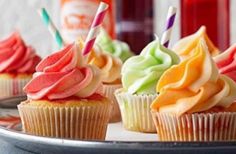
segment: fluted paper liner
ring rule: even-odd
[[[121,84],[111,85],[107,85],[105,84],[103,85],[104,89],[104,95],[110,99],[113,103],[112,109],[110,117],[109,122],[117,122],[121,121],[121,115],[120,111],[119,106],[115,97],[114,92],[118,89],[122,87],[122,85]]]
[[[177,116],[172,114],[164,113],[159,113],[155,111],[152,111],[153,120],[158,130],[159,139],[162,141],[229,141],[236,140],[236,112],[229,112],[209,113],[204,113],[186,114],[181,116]]]
[[[35,135],[42,136],[61,138],[75,139],[88,140],[103,140],[105,139],[108,121],[111,108],[111,105],[107,103],[98,103],[98,104],[91,106],[66,107],[40,107],[30,106],[22,104],[18,105],[19,113],[22,121],[23,131],[27,133]]]
[[[156,129],[151,115],[150,106],[152,102],[157,96],[158,95],[133,95],[128,93],[122,92],[121,88],[114,93],[118,102],[121,112],[123,126],[128,130],[143,132],[150,133],[155,133]]]
[[[15,78],[0,78],[0,97],[8,97],[21,95],[25,95],[24,90],[23,92],[23,87],[32,79],[30,78],[23,79]]]

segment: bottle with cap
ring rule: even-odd
[[[97,9],[101,0],[61,0],[61,20],[60,18],[61,24],[61,33],[65,42],[66,43],[70,43],[76,40],[79,36],[85,39],[87,35],[94,17]],[[115,36],[115,29],[114,25],[115,21],[114,16],[114,6],[115,1],[113,0],[103,0],[101,1],[105,2],[109,4],[109,9],[107,14],[106,15],[103,26],[113,39]]]

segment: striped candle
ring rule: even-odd
[[[168,48],[169,42],[171,35],[173,25],[175,20],[176,14],[177,9],[174,7],[173,6],[169,7],[166,23],[166,27],[164,32],[162,36],[161,43],[163,45],[167,48]]]
[[[63,40],[59,32],[52,21],[50,17],[45,8],[40,8],[42,9],[38,9],[40,10],[38,11],[40,15],[41,16],[43,21],[48,28],[48,29],[53,36],[59,47],[60,49],[63,45]]]
[[[85,45],[82,52],[84,56],[88,54],[91,50],[98,35],[100,31],[100,28],[104,19],[106,13],[108,9],[108,4],[107,4],[103,2],[101,2],[98,9],[92,24],[89,32],[85,42]]]

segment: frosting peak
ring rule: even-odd
[[[228,76],[236,82],[236,44],[233,45],[228,49],[226,51],[215,57],[214,58],[215,61],[219,69],[220,73],[224,74]]]
[[[15,73],[31,73],[35,72],[35,67],[39,62],[41,60],[39,56],[36,55],[34,49],[30,46],[26,46],[21,37],[19,33],[16,32],[4,40],[0,41],[0,72]]]
[[[94,48],[91,52],[88,59],[88,63],[92,65],[94,65],[101,69],[102,82],[105,83],[109,84],[118,83],[120,84],[120,79],[121,77],[120,72],[121,74],[122,61],[118,58],[111,55],[107,53],[104,53],[99,46],[94,46]]]
[[[223,75],[219,75],[218,70],[215,64],[210,55],[205,40],[201,39],[196,47],[193,55],[182,62],[178,65],[172,67],[163,74],[158,83],[156,88],[157,92],[160,92],[159,96],[152,102],[151,108],[160,112],[167,112],[172,113],[177,115],[181,115],[185,113],[192,113],[206,111],[214,107],[222,107],[227,108],[233,103],[236,98],[236,84],[229,78]]]
[[[100,71],[97,67],[84,64],[80,48],[78,44],[70,44],[60,51],[53,54],[47,57],[41,61],[38,65],[36,69],[37,71],[34,75],[32,80],[24,87],[24,89],[30,99],[41,99],[45,98],[50,100],[67,98],[72,96],[76,96],[82,98],[86,98],[96,93],[101,93],[101,78]]]
[[[129,45],[127,43],[117,40],[112,40],[109,35],[105,30],[101,30],[101,31],[97,39],[96,39],[97,44],[101,46],[102,50],[111,54],[116,57],[120,58],[123,62],[129,58],[130,57],[134,55],[130,49]]]
[[[155,94],[155,87],[159,79],[165,71],[173,65],[178,64],[179,60],[178,56],[173,52],[160,44],[159,40],[155,40],[146,46],[143,50],[140,55],[129,58],[124,64],[122,68],[122,82],[124,90],[125,90],[132,94]]]
[[[173,48],[173,52],[174,50],[181,58],[185,59],[194,54],[193,52],[196,50],[193,50],[197,47],[199,40],[204,39],[206,43],[206,45],[211,56],[215,56],[219,54],[219,49],[215,47],[215,46],[208,36],[206,31],[206,27],[205,26],[201,26],[199,30],[196,33],[183,38],[176,43]]]

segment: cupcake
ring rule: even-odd
[[[32,77],[32,75],[35,71],[35,67],[38,63],[40,61],[40,57],[36,55],[35,51],[31,46],[27,46],[22,39],[19,33],[17,32],[16,32],[4,40],[0,41],[0,97],[10,97],[14,96],[23,95],[25,94],[22,89],[26,84]]]
[[[95,46],[92,52],[91,51],[88,58],[88,62],[89,64],[97,66],[101,71],[102,80],[105,96],[109,98],[113,103],[112,111],[110,117],[110,122],[117,122],[121,121],[121,116],[119,107],[114,95],[115,90],[116,90],[122,87],[121,82],[121,72],[122,62],[119,58],[115,57],[108,53],[103,52],[99,46]]]
[[[173,65],[178,64],[179,60],[178,56],[173,52],[160,44],[159,40],[155,40],[149,44],[143,50],[140,55],[129,58],[123,65],[121,73],[122,77],[122,83],[123,87],[115,92],[116,97],[121,111],[122,119],[124,127],[128,130],[135,131],[152,133],[156,132],[156,130],[152,118],[150,110],[150,106],[153,100],[156,98],[157,94],[155,90],[155,87],[159,79],[165,71]]]
[[[37,71],[34,75],[32,80],[24,87],[25,92],[27,93],[28,99],[20,104],[18,107],[19,113],[22,121],[23,131],[30,134],[42,136],[73,139],[94,140],[104,140],[105,138],[107,126],[111,109],[111,102],[103,94],[100,70],[95,66],[84,64],[80,46],[77,44],[70,44],[60,51],[53,54],[44,59],[37,65],[36,70]]]
[[[219,54],[220,51],[219,50],[213,43],[208,36],[206,31],[206,27],[204,26],[202,26],[196,33],[189,36],[185,37],[180,40],[174,45],[173,50],[174,51],[183,59],[185,59],[194,54],[194,50],[197,46],[200,39],[204,39],[208,48],[208,50],[211,55],[211,56],[215,56]]]
[[[161,141],[211,141],[236,140],[235,129],[236,121],[235,122],[236,115],[235,104],[233,103],[236,98],[236,83],[225,75],[219,74],[217,67],[212,58],[208,50],[207,45],[204,39],[201,39],[198,44],[194,52],[194,54],[179,64],[170,68],[163,74],[158,83],[156,89],[159,94],[153,102],[151,106],[153,119]],[[233,106],[234,110],[231,110]]]
[[[127,43],[117,40],[112,40],[111,38],[105,30],[103,28],[100,33],[97,39],[96,43],[100,46],[101,46],[102,50],[111,54],[116,57],[120,58],[123,62],[129,58],[130,57],[134,55],[132,51],[130,49],[129,45]]]
[[[228,49],[224,52],[223,52],[219,55],[217,55],[214,59],[219,69],[219,71],[221,74],[225,74],[226,75],[232,79],[236,82],[236,63],[235,59],[236,55],[236,44],[233,45]]]

